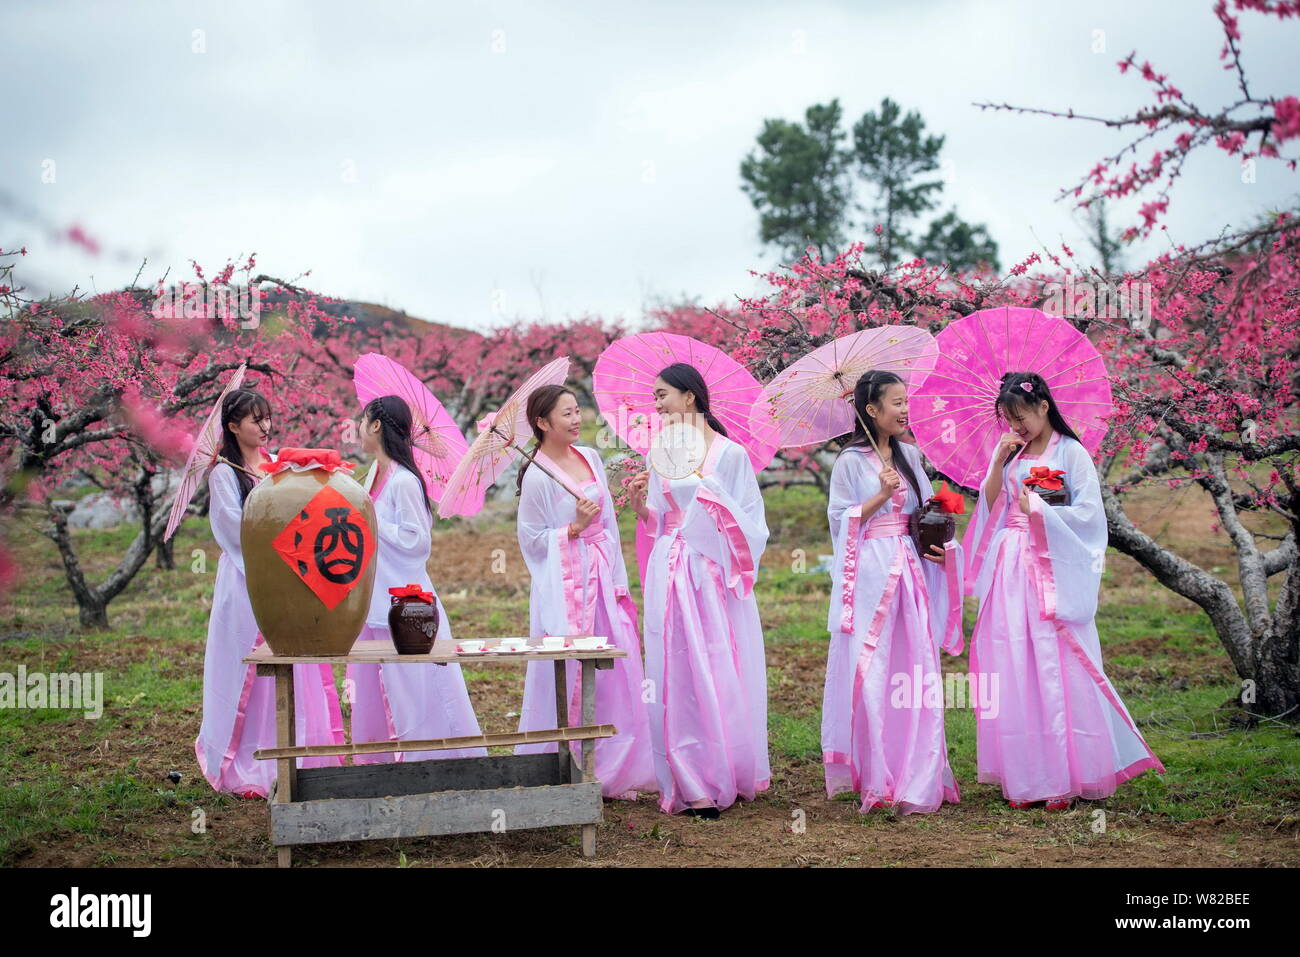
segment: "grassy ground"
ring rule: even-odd
[[[772,788],[752,803],[739,805],[714,823],[659,814],[652,798],[607,804],[595,860],[581,858],[574,828],[321,846],[295,852],[299,864],[380,866],[521,865],[599,866],[800,865],[1292,865],[1300,863],[1300,739],[1295,728],[1273,725],[1243,732],[1228,725],[1235,679],[1203,613],[1158,586],[1128,559],[1111,552],[1098,622],[1108,671],[1168,774],[1143,774],[1109,799],[1062,812],[1011,811],[993,787],[975,784],[974,716],[969,710],[948,711],[948,742],[963,801],[931,815],[860,814],[853,800],[824,798],[819,751],[820,703],[826,651],[827,576],[815,572],[819,555],[829,552],[823,501],[810,489],[768,492],[771,539],[757,587],[768,654]],[[53,548],[27,526],[14,536],[23,577],[0,611],[0,670],[103,672],[105,714],[95,721],[67,711],[0,709],[0,865],[268,865],[274,862],[264,803],[214,794],[200,776],[191,747],[199,725],[207,610],[218,553],[203,520],[190,519],[176,537],[177,571],[161,572],[150,566],[110,608],[112,630],[83,636]],[[430,571],[459,635],[519,634],[527,627],[528,577],[514,540],[512,508],[507,502],[472,520],[438,524]],[[1208,567],[1230,568],[1229,549],[1194,493],[1153,493],[1130,508],[1142,526]],[[484,730],[513,730],[522,695],[522,673],[514,666],[487,661],[465,673]],[[84,564],[97,577],[132,538],[125,529],[77,533]],[[949,671],[965,671],[964,657],[944,660]],[[184,776],[174,790],[165,779],[171,769]],[[631,568],[631,535],[624,535]]]

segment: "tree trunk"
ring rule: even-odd
[[[78,595],[79,611],[79,623],[82,630],[87,631],[107,630],[109,626],[106,603],[98,600],[92,595],[85,599]]]
[[[1286,569],[1287,579],[1273,614],[1252,607],[1258,628],[1254,630],[1228,584],[1162,546],[1131,523],[1114,493],[1103,483],[1102,494],[1111,545],[1137,561],[1168,589],[1198,604],[1206,613],[1244,686],[1238,698],[1251,720],[1283,718],[1300,721],[1300,667],[1297,643],[1300,639],[1300,553],[1296,551],[1294,537],[1290,537],[1275,551],[1256,557],[1250,571],[1264,580]],[[1259,602],[1252,595],[1252,606]]]
[[[1300,558],[1292,558],[1282,590],[1275,607],[1271,628],[1260,640],[1257,668],[1259,683],[1256,707],[1249,710],[1259,716],[1286,717],[1291,720],[1300,720]]]
[[[43,531],[56,545],[64,565],[66,579],[78,604],[80,624],[83,630],[106,629],[108,625],[105,600],[86,581],[73,546],[67,524],[71,506],[61,506],[51,502],[47,506],[46,512],[51,524]]]
[[[173,546],[174,544],[173,540],[163,541],[159,540],[155,550],[156,558],[156,566],[158,569],[171,571],[175,569]]]
[[[129,583],[139,571],[160,540],[168,518],[167,511],[157,510],[128,547],[122,559],[99,586],[92,586],[86,579],[75,550],[67,524],[70,506],[57,506],[50,502],[45,511],[51,523],[44,531],[57,547],[64,565],[65,576],[79,606],[79,620],[83,629],[106,629],[109,625],[107,606]]]

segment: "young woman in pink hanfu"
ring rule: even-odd
[[[574,392],[553,384],[534,390],[527,403],[527,417],[539,442],[535,461],[564,483],[563,487],[539,468],[525,466],[519,474],[518,541],[531,576],[530,635],[601,635],[627,654],[610,670],[596,672],[595,693],[596,724],[614,724],[618,734],[595,742],[595,768],[604,796],[635,800],[639,792],[656,790],[647,710],[642,700],[643,671],[635,608],[630,599],[617,522],[601,459],[596,450],[576,446],[583,416]],[[529,662],[519,729],[525,731],[556,727],[555,668],[551,661]],[[568,724],[581,725],[581,666],[576,660],[567,663]],[[555,752],[556,743],[518,746],[515,753]]]
[[[376,571],[370,609],[357,640],[392,640],[387,618],[392,599],[387,589],[417,583],[424,592],[433,592],[439,615],[437,641],[452,639],[446,611],[432,586],[427,567],[431,546],[432,510],[411,449],[412,417],[408,404],[399,396],[382,396],[364,406],[360,429],[363,450],[376,456],[365,481],[374,504],[377,523]],[[349,664],[348,679],[352,692],[351,729],[353,742],[411,740],[479,735],[480,729],[458,664]],[[354,756],[354,763],[379,763],[487,755],[485,747],[434,751],[394,752]]]
[[[256,676],[256,666],[243,664],[241,659],[264,642],[257,625],[247,591],[241,542],[242,505],[257,481],[248,472],[258,473],[258,465],[272,460],[264,447],[271,431],[271,406],[257,391],[236,388],[227,395],[221,408],[222,457],[247,469],[248,473],[220,461],[208,474],[209,522],[221,553],[217,567],[205,654],[202,720],[194,751],[203,775],[215,790],[249,798],[269,796],[276,775],[277,761],[254,759],[255,750],[276,747],[274,678]],[[344,744],[342,718],[331,667],[323,664],[294,665],[297,744]],[[341,757],[299,758],[299,767],[339,766]]]
[[[933,491],[916,446],[900,440],[907,428],[907,390],[904,381],[892,372],[872,370],[857,380],[853,400],[860,422],[835,463],[831,476],[828,515],[835,548],[828,627],[831,633],[822,714],[822,745],[827,796],[850,790],[861,795],[861,811],[885,806],[901,813],[936,811],[944,801],[957,804],[960,795],[948,761],[940,648],[954,655],[962,651],[962,555],[956,541],[920,556],[909,532],[909,517]]]
[[[708,388],[698,371],[688,364],[676,363],[664,369],[655,382],[655,410],[691,421],[704,433],[707,450],[699,471],[679,481],[642,471],[630,485],[632,505],[654,539],[645,571],[644,625],[650,725],[662,811],[716,818],[739,797],[751,800],[769,785],[765,660],[762,629],[752,588],[768,535],[762,497],[746,450],[731,439],[709,410]]]
[[[1011,428],[995,448],[965,540],[968,590],[980,597],[980,610],[971,641],[970,672],[998,676],[996,712],[977,711],[978,781],[998,784],[1013,808],[1045,801],[1050,809],[1066,809],[1075,798],[1098,799],[1114,793],[1120,783],[1148,769],[1165,772],[1104,673],[1095,616],[1108,536],[1097,473],[1092,458],[1062,416],[1044,380],[1036,373],[1014,372],[1003,375],[994,411]],[[1025,483],[1029,478],[1049,489],[1062,483],[1068,496],[1064,505],[1049,504]]]

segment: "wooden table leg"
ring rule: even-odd
[[[595,723],[595,661],[591,659],[584,659],[581,664],[582,718],[584,724],[590,725]],[[591,739],[587,739],[582,742],[583,769],[583,782],[589,782],[596,780],[594,760],[595,741]],[[593,857],[596,852],[596,824],[582,825],[582,845],[584,857]]]
[[[277,746],[283,748],[296,746],[295,694],[293,665],[275,665]],[[297,761],[292,758],[277,759],[277,778],[274,799],[276,804],[288,803],[292,801],[296,792],[296,779]],[[278,867],[290,867],[292,863],[292,848],[288,846],[277,846]]]
[[[554,664],[555,696],[556,708],[556,728],[568,727],[567,683],[566,674],[566,664],[564,659],[555,659]],[[557,757],[561,783],[573,783],[568,771],[569,744],[563,742],[557,742]]]

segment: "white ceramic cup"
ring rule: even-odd
[[[526,640],[518,637],[513,637],[509,638],[503,638],[499,643],[498,647],[503,650],[514,651],[520,651],[527,647]]]
[[[474,639],[475,640],[462,640],[458,643],[461,651],[468,652],[478,652],[483,650],[486,644],[486,641]]]
[[[542,647],[549,650],[563,650],[565,643],[565,636],[551,636],[549,635],[542,638]]]

